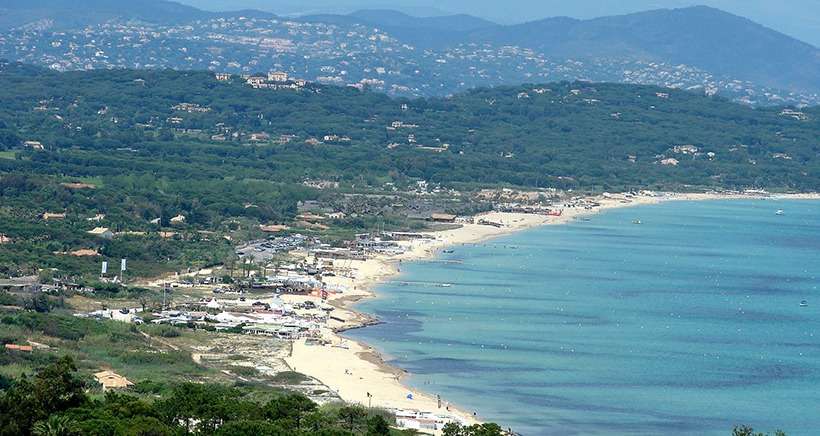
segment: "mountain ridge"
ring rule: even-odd
[[[802,93],[820,93],[820,49],[744,18],[707,6],[655,10],[583,20],[566,17],[552,17],[514,25],[501,25],[465,14],[433,17],[416,17],[392,10],[377,9],[356,11],[348,15],[317,15],[286,19],[295,22],[328,24],[342,26],[363,25],[390,37],[409,50],[422,49],[409,54],[411,63],[417,63],[422,50],[440,51],[442,62],[448,57],[487,43],[496,51],[509,46],[516,50],[530,50],[549,61],[579,60],[591,66],[601,61],[693,67],[707,77],[712,76],[725,82],[744,81],[778,90]],[[34,23],[38,28],[51,29],[98,24],[119,20],[180,25],[218,18],[235,17],[262,18],[272,20],[260,26],[276,26],[277,15],[251,10],[228,12],[208,12],[166,0],[135,0],[121,11],[104,0],[82,0],[69,4],[63,0],[8,0],[0,9],[0,28]],[[367,71],[386,62],[383,53],[368,53],[362,60]],[[467,64],[468,69],[481,70],[484,64]],[[575,77],[583,79],[587,68]],[[283,41],[293,37],[282,34]],[[479,81],[477,87],[487,83]]]

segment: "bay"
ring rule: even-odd
[[[780,427],[790,435],[814,435],[820,428],[820,216],[820,201],[729,200],[725,201],[676,202],[612,210],[567,225],[545,226],[481,243],[454,247],[452,252],[431,260],[403,264],[401,275],[377,287],[378,297],[359,304],[356,309],[377,315],[385,323],[347,333],[375,347],[387,356],[389,362],[411,372],[408,383],[525,435],[729,435],[734,424],[748,424],[769,432]]]

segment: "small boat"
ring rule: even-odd
[[[785,213],[784,210],[780,209],[778,210],[777,210],[775,214],[779,216],[784,214]]]
[[[808,303],[807,300],[802,300],[800,303],[800,307],[808,307]]]
[[[452,286],[452,284],[448,283],[443,283],[438,286],[448,288]]]
[[[446,249],[442,251],[442,252],[446,254],[450,254],[454,253],[454,250],[450,249]]]
[[[638,224],[636,225],[642,224],[642,221],[638,219],[632,221],[633,224]]]

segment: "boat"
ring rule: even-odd
[[[642,224],[641,220],[637,219],[635,220],[633,220],[632,223],[635,224]]]
[[[443,283],[438,286],[448,288],[452,286],[452,284],[448,283]]]
[[[800,303],[800,307],[808,307],[808,303],[807,300],[802,300]]]
[[[784,214],[785,213],[784,210],[780,209],[778,210],[777,210],[775,214],[779,216]]]
[[[448,254],[450,254],[454,253],[454,250],[450,249],[447,249],[443,250],[443,253]]]

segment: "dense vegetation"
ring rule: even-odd
[[[237,181],[221,187],[220,208],[241,208],[241,201],[282,196],[292,189],[270,187],[273,182],[295,182],[307,177],[332,178],[369,184],[408,177],[447,183],[471,183],[613,189],[652,186],[675,188],[686,186],[763,187],[809,190],[820,188],[817,158],[820,110],[811,108],[806,122],[779,115],[780,109],[755,110],[715,98],[645,86],[575,83],[477,90],[448,99],[393,100],[381,94],[334,87],[310,87],[301,91],[254,90],[237,80],[229,84],[217,82],[210,73],[134,71],[57,73],[16,65],[5,65],[0,76],[0,95],[4,103],[0,111],[1,145],[12,150],[23,140],[39,140],[48,148],[46,153],[25,153],[18,159],[3,159],[2,170],[77,177],[115,178],[120,195],[172,191],[180,201],[194,201],[227,179]],[[704,155],[690,156],[674,169],[657,165],[658,155],[674,156],[672,146],[689,144],[699,147]],[[296,135],[291,142],[278,146],[249,146],[247,134]],[[348,137],[352,141],[310,146],[304,140],[329,135]],[[434,153],[407,143],[411,133],[419,145],[435,147],[450,144],[446,152]],[[208,111],[191,113],[171,109],[179,103],[194,103]],[[394,121],[415,124],[417,128],[386,129]],[[286,206],[266,205],[271,215],[288,211]],[[211,141],[211,135],[226,131],[227,142]],[[777,158],[775,153],[787,153],[791,159]]]
[[[341,405],[321,408],[304,396],[297,394],[283,394],[261,404],[251,399],[241,390],[220,385],[185,383],[175,386],[171,392],[158,398],[147,398],[110,392],[102,396],[90,396],[85,392],[89,384],[79,376],[71,358],[63,358],[44,367],[33,377],[22,376],[8,383],[4,390],[0,390],[0,435],[167,435],[190,434],[238,436],[243,435],[292,435],[307,434],[330,435],[390,435],[390,416],[382,412],[369,410],[359,406]]]
[[[29,274],[39,266],[70,270],[99,268],[98,261],[64,255],[79,248],[95,249],[105,258],[127,257],[138,274],[158,272],[151,266],[162,260],[169,268],[218,262],[231,252],[231,243],[215,232],[255,228],[255,223],[287,222],[295,216],[297,202],[329,195],[303,185],[305,179],[336,180],[344,190],[380,189],[387,181],[401,188],[421,179],[463,189],[502,185],[614,191],[644,188],[687,190],[702,188],[763,188],[804,191],[820,190],[820,109],[806,109],[803,120],[781,115],[780,109],[751,109],[716,98],[646,86],[570,83],[477,90],[447,99],[398,100],[376,93],[348,88],[308,86],[300,90],[256,90],[236,77],[229,83],[216,81],[211,73],[160,71],[106,71],[57,73],[17,64],[1,63],[0,72],[0,232],[13,241],[0,247],[0,274]],[[106,240],[85,233],[96,225],[122,232],[142,232]],[[187,220],[172,227],[176,234],[159,235],[155,230],[171,228],[170,218],[182,214]],[[67,212],[65,219],[43,221],[43,212]],[[40,141],[45,150],[23,146],[24,141]],[[661,165],[660,160],[674,158],[678,165]],[[683,145],[693,145],[698,151],[680,152]],[[101,221],[88,221],[98,213],[106,215]],[[349,226],[367,224],[359,218]],[[390,127],[399,120],[405,127]]]
[[[243,390],[222,385],[186,383],[177,385],[165,395],[150,397],[112,392],[92,396],[87,393],[88,382],[79,376],[73,360],[65,357],[43,367],[32,377],[23,376],[13,379],[0,378],[0,436],[41,435],[69,436],[82,435],[107,435],[152,436],[189,434],[231,436],[280,436],[303,435],[345,436],[362,435],[370,436],[409,435],[416,432],[391,430],[392,416],[385,412],[356,405],[332,404],[320,407],[304,396],[293,393],[280,394],[263,403],[254,400]],[[447,423],[443,431],[443,436],[500,436],[504,433],[497,424],[488,423],[468,426]],[[732,431],[732,436],[767,436],[747,426],[738,426]],[[774,436],[787,436],[781,431],[776,431]]]

